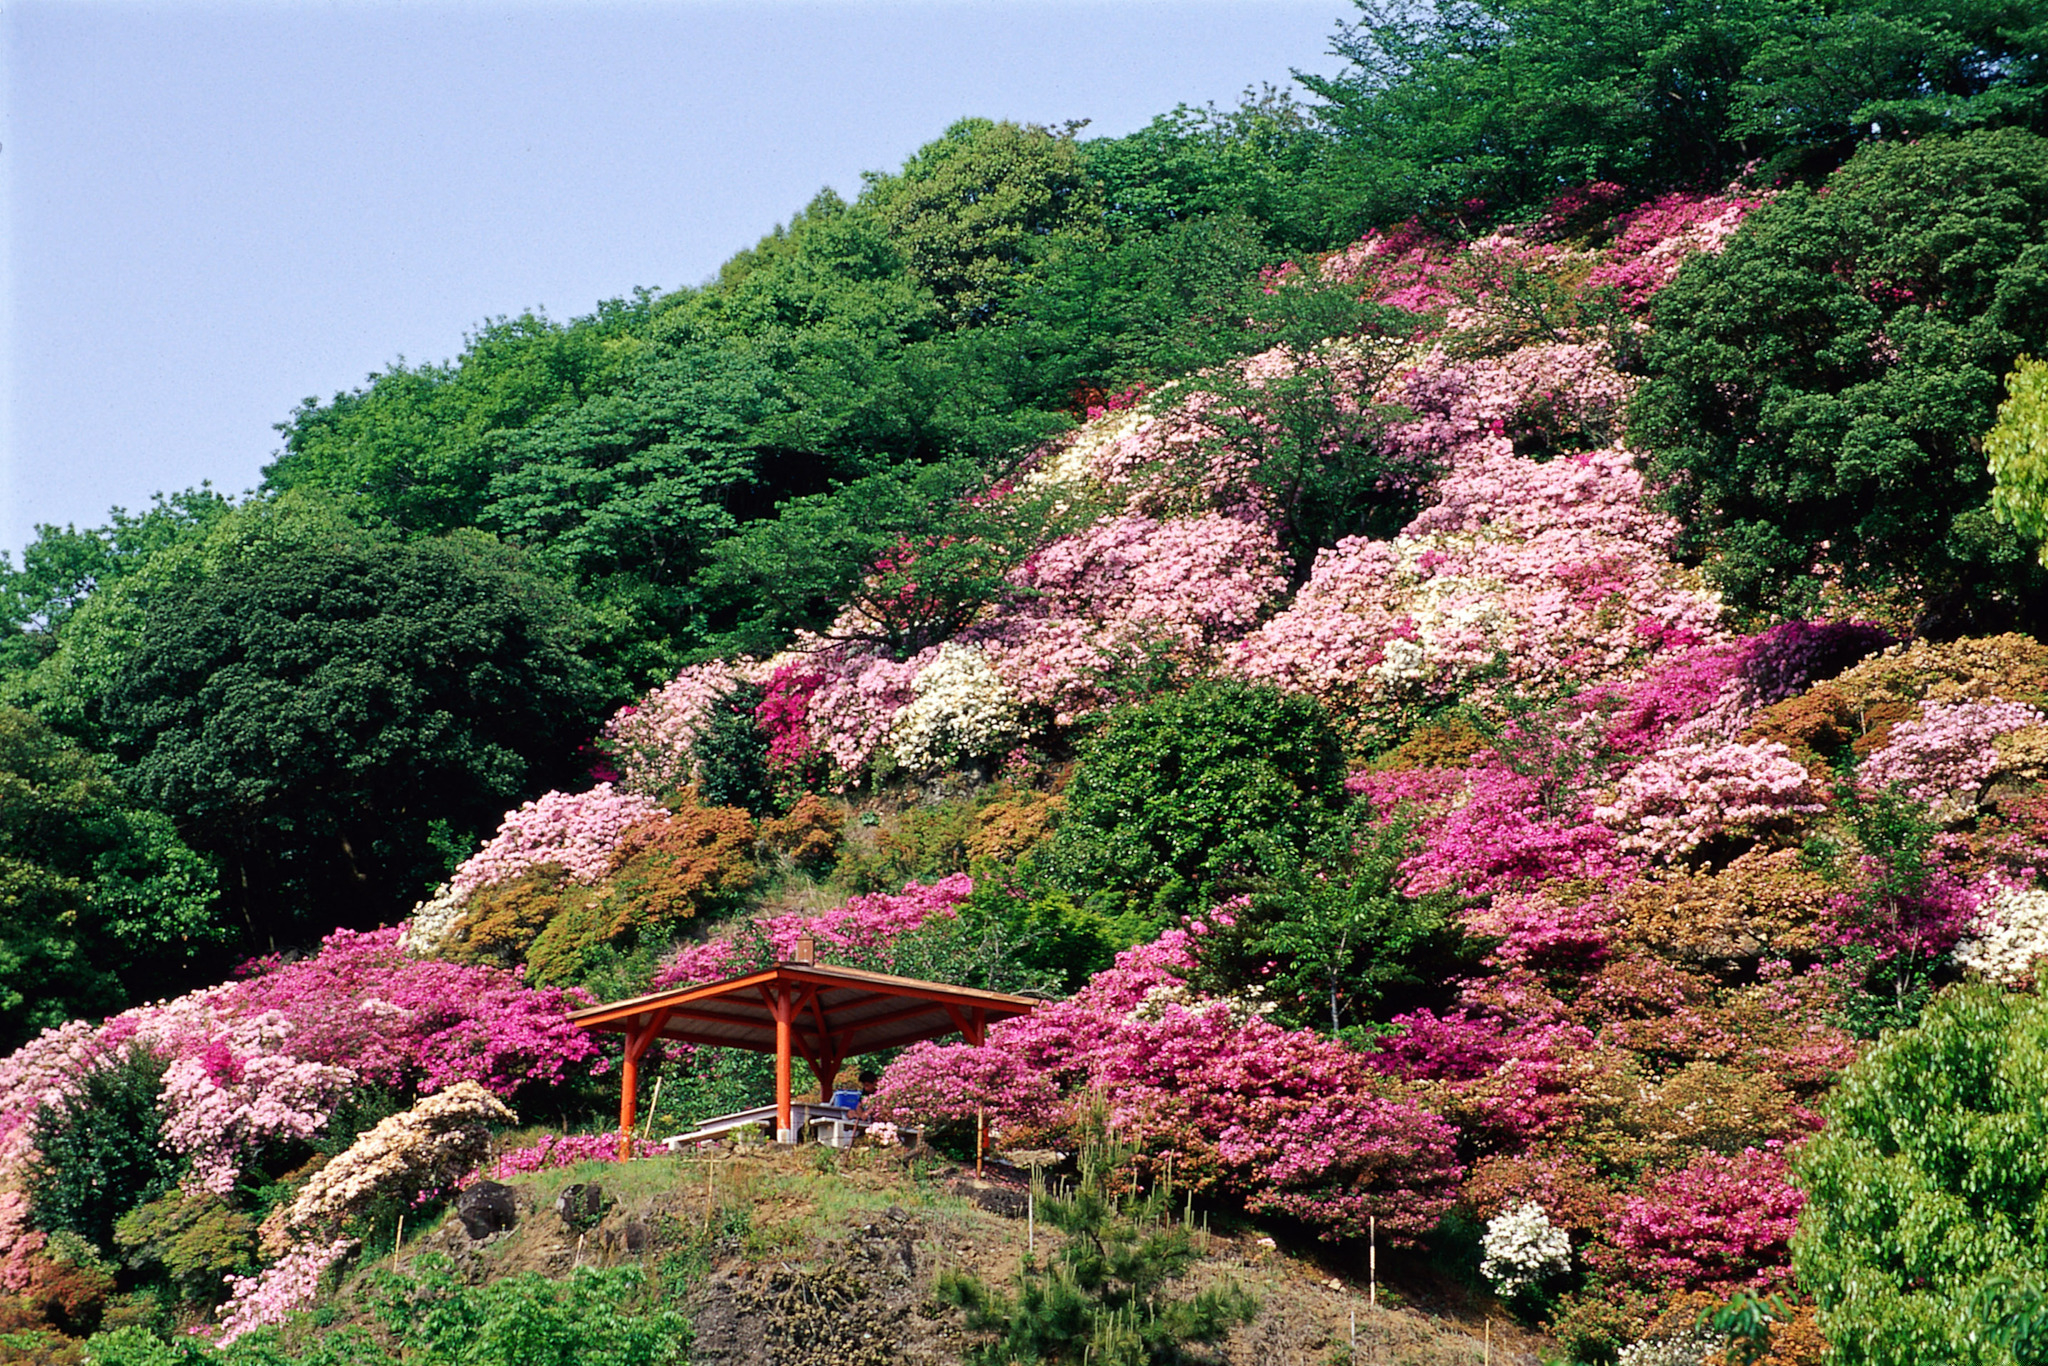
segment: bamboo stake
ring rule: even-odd
[[[1377,1300],[1376,1270],[1377,1258],[1376,1233],[1376,1216],[1369,1216],[1369,1305],[1376,1310]]]
[[[393,1272],[397,1273],[399,1262],[399,1254],[403,1239],[404,1215],[402,1211],[398,1216],[394,1244],[392,1266]]]
[[[976,1165],[976,1175],[979,1179],[983,1173],[983,1156],[985,1125],[985,1113],[984,1106],[977,1104]]]
[[[665,1078],[665,1073],[658,1075],[642,1133],[643,1141],[651,1138],[651,1132],[655,1122],[662,1088]]]

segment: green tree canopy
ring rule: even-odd
[[[1104,730],[1087,745],[1067,794],[1067,806],[1049,855],[1052,877],[1076,891],[1102,895],[1133,938],[1229,895],[1253,889],[1291,870],[1344,803],[1344,753],[1327,716],[1314,700],[1266,686],[1206,679],[1179,693],[1114,710]]]
[[[1317,111],[1336,135],[1324,163],[1328,197],[1350,208],[1357,228],[1422,212],[1474,221],[1539,207],[1562,190],[1593,180],[1617,181],[1640,193],[1680,185],[1718,184],[1757,161],[1823,172],[1842,162],[1875,125],[1893,138],[2006,124],[2048,130],[2043,10],[2029,0],[1635,0],[1597,7],[1557,5],[1538,0],[1461,0],[1427,7],[1358,0],[1364,19],[1340,32],[1332,47],[1353,65],[1335,77],[1296,74],[1324,103]]]
[[[516,802],[574,777],[576,749],[593,730],[603,700],[580,649],[583,620],[569,601],[510,550],[476,534],[410,540],[354,526],[330,511],[288,503],[248,507],[201,544],[159,561],[82,608],[41,676],[44,709],[103,742],[130,791],[175,819],[183,838],[221,864],[224,893],[259,947],[339,924],[374,924],[400,914]]]
[[[1808,1197],[1792,1247],[1799,1287],[1818,1301],[1833,1360],[1848,1366],[1914,1366],[1928,1362],[2006,1366],[2043,1360],[2040,1339],[2018,1354],[2003,1327],[2002,1304],[2039,1303],[2048,1290],[2048,998],[1975,985],[1953,990],[1933,1002],[1917,1028],[1888,1035],[1845,1074],[1830,1103],[1827,1127],[1801,1150],[1794,1170]]]
[[[145,991],[161,991],[225,934],[214,916],[214,872],[180,841],[168,818],[130,803],[98,762],[22,711],[0,706],[0,1049],[11,1050],[40,1030],[72,1018],[114,1010]]]
[[[914,153],[897,175],[870,177],[863,199],[873,203],[915,280],[935,297],[943,317],[954,326],[988,319],[1012,277],[1027,265],[1038,240],[1086,226],[1096,217],[1095,200],[1071,128],[1058,133],[1041,127],[971,118],[957,121],[938,139]]]
[[[1657,324],[1644,349],[1651,373],[1632,417],[1638,438],[1652,450],[1694,552],[1714,555],[1710,570],[1739,607],[1794,611],[1810,606],[1808,566],[1822,565],[1856,587],[1899,587],[1929,599],[1936,627],[2007,625],[2048,599],[2048,582],[2013,532],[1995,522],[1980,435],[1992,424],[2004,376],[2019,353],[2048,334],[2048,141],[2017,129],[1867,146],[1818,193],[1796,188],[1754,213],[1721,255],[1693,261],[1658,299]]]
[[[2043,542],[2039,554],[2048,565],[2048,363],[2024,356],[2006,379],[2007,398],[1999,409],[1997,422],[1984,441],[1994,482],[1993,509],[2000,519],[2011,524],[2023,537]]]

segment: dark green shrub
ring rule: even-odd
[[[127,1211],[166,1194],[176,1183],[182,1161],[161,1139],[158,1105],[167,1060],[137,1046],[117,1061],[87,1072],[74,1092],[39,1111],[34,1121],[35,1144],[40,1156],[30,1175],[30,1223],[46,1232],[72,1232],[103,1253],[116,1248],[115,1223]]]
[[[1214,899],[1249,888],[1298,862],[1303,850],[1344,803],[1345,760],[1338,738],[1318,702],[1273,688],[1207,680],[1182,693],[1112,711],[1105,729],[1085,748],[1047,859],[1052,878],[1075,892],[1105,896],[1109,912],[1129,919],[1122,932],[1137,935]]]
[[[1865,147],[1818,194],[1796,187],[1754,213],[1720,255],[1696,258],[1660,296],[1645,354],[1651,373],[1633,413],[1636,435],[1649,449],[1691,546],[1739,608],[1799,612],[1818,605],[1815,564],[1837,573],[1849,589],[1900,590],[1931,598],[1932,628],[1981,630],[2039,618],[2048,578],[2020,536],[1992,514],[1993,482],[1982,447],[2016,357],[2048,335],[2048,138],[2012,129]]]
[[[755,712],[765,694],[760,685],[742,683],[715,705],[709,724],[692,747],[699,799],[709,807],[741,807],[757,818],[771,814],[777,806],[775,784],[768,767],[768,738],[756,725]]]

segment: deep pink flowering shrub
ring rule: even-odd
[[[974,883],[968,874],[953,874],[928,885],[912,882],[900,893],[856,896],[838,908],[814,914],[795,912],[752,920],[738,936],[711,940],[680,949],[656,975],[649,989],[661,991],[672,986],[721,980],[772,961],[786,961],[794,956],[800,935],[808,931],[814,938],[821,960],[864,961],[877,957],[894,939],[917,929],[936,917],[948,916],[973,893]]]
[[[1112,1126],[1156,1169],[1171,1155],[1177,1181],[1231,1192],[1252,1209],[1299,1217],[1332,1238],[1362,1235],[1369,1214],[1394,1238],[1415,1239],[1436,1224],[1461,1173],[1451,1128],[1373,1072],[1359,1053],[1311,1032],[1282,1029],[1242,1003],[1187,993],[1183,975],[1193,965],[1190,935],[1177,930],[1127,953],[1074,997],[993,1027],[984,1047],[920,1045],[891,1065],[870,1103],[878,1114],[913,1122],[967,1116],[985,1104],[1025,1128],[1057,1125],[1078,1094],[1097,1090],[1107,1099]]]
[[[1676,275],[1678,269],[1691,255],[1717,253],[1760,199],[1674,192],[1621,216],[1620,229],[1605,261],[1595,267],[1586,281],[1589,287],[1613,286],[1628,306],[1640,308]]]
[[[764,685],[764,698],[756,709],[756,722],[768,739],[768,758],[771,763],[782,768],[797,768],[811,758],[817,747],[807,723],[813,698],[828,676],[802,657],[785,658],[774,665]]]
[[[499,1096],[511,1096],[530,1083],[555,1084],[599,1055],[591,1035],[567,1023],[567,1012],[591,1002],[580,989],[528,989],[515,974],[495,968],[411,957],[399,945],[399,929],[336,932],[323,941],[320,953],[291,963],[262,959],[236,988],[227,1008],[245,1016],[274,1010],[291,1024],[291,1052],[302,1059],[348,1067],[365,1081],[395,1089],[435,1092],[463,1080],[475,1080]]]
[[[1621,850],[1665,859],[1684,853],[1723,833],[1788,828],[1801,818],[1818,814],[1827,809],[1809,771],[1777,740],[1749,742],[1683,743],[1665,748],[1625,773],[1610,803],[1594,808],[1593,817],[1618,832]]]
[[[1432,1082],[1437,1105],[1456,1120],[1466,1144],[1481,1152],[1519,1152],[1565,1131],[1577,1114],[1583,1068],[1596,1037],[1585,1025],[1539,1012],[1527,1019],[1504,1015],[1475,1001],[1446,1015],[1423,1010],[1394,1018],[1402,1032],[1379,1040],[1367,1063],[1383,1073],[1412,1082]]]
[[[1618,914],[1610,902],[1598,898],[1561,903],[1547,892],[1501,894],[1468,912],[1463,919],[1468,932],[1499,940],[1491,955],[1492,961],[1547,972],[1580,975],[1593,970],[1606,958],[1619,934]]]
[[[1688,1166],[1658,1178],[1622,1202],[1614,1235],[1633,1280],[1666,1288],[1726,1290],[1740,1284],[1759,1289],[1786,1284],[1790,1277],[1789,1240],[1806,1197],[1790,1183],[1785,1158],[1781,1150],[1752,1148],[1728,1157],[1704,1151]]]
[[[480,886],[501,884],[541,864],[557,864],[574,881],[589,883],[604,875],[621,836],[635,825],[661,813],[661,805],[641,793],[614,790],[609,784],[600,784],[585,793],[551,792],[507,814],[494,837],[459,867],[451,879],[450,891],[464,897]]]
[[[485,1165],[484,1174],[491,1180],[506,1181],[546,1169],[574,1165],[586,1161],[616,1161],[619,1149],[619,1134],[615,1131],[606,1133],[555,1135],[544,1133],[536,1143],[501,1152]],[[635,1136],[631,1141],[634,1157],[658,1156],[667,1151],[662,1144]]]
[[[1610,828],[1592,819],[1586,810],[1549,811],[1538,776],[1515,772],[1496,760],[1467,771],[1464,793],[1442,813],[1425,815],[1417,831],[1418,847],[1401,865],[1403,891],[1415,896],[1452,888],[1475,896],[1533,887],[1558,878],[1616,879],[1632,866]]]
[[[1675,733],[1715,711],[1728,710],[1730,723],[1748,710],[1739,701],[1747,644],[1731,642],[1692,650],[1656,668],[1623,695],[1606,725],[1606,739],[1615,749],[1632,754],[1649,754],[1674,737]]]

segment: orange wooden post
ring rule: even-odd
[[[670,1015],[669,1010],[663,1009],[653,1014],[639,1029],[628,1026],[625,1036],[624,1060],[622,1074],[618,1161],[629,1161],[631,1154],[631,1135],[636,1121],[638,1066],[640,1058],[662,1030]]]
[[[623,1162],[629,1160],[631,1153],[631,1134],[635,1125],[637,1092],[638,1052],[633,1048],[634,1036],[628,1033],[623,1067],[620,1111],[618,1161]]]
[[[776,1067],[777,1141],[782,1141],[792,1128],[792,1114],[793,988],[784,986],[775,989],[773,1014],[776,1028]]]

